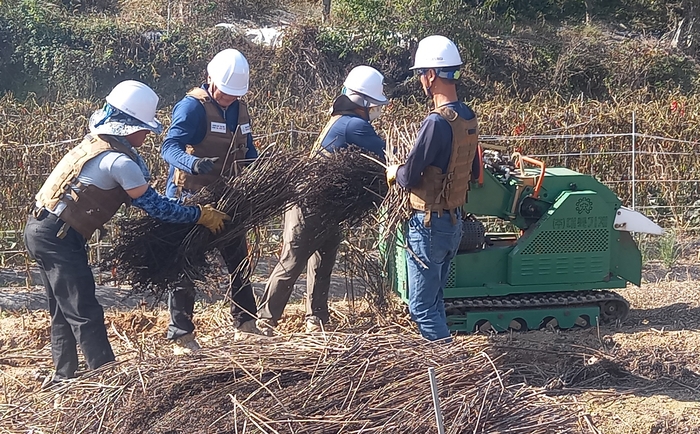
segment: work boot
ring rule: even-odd
[[[271,320],[267,319],[258,319],[256,323],[256,325],[262,335],[269,337],[275,336],[274,335],[274,326]]]
[[[234,328],[234,341],[243,340],[248,339],[252,335],[263,335],[262,331],[256,326],[256,319],[252,319],[242,323]]]
[[[323,329],[322,321],[318,317],[314,316],[307,316],[305,323],[305,327],[306,333],[312,333],[321,332]]]
[[[201,348],[197,341],[196,342],[194,333],[189,333],[173,340],[173,351],[175,355],[184,355],[193,353],[199,351]]]

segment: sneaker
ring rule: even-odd
[[[275,326],[271,320],[267,319],[258,319],[256,322],[256,326],[259,330],[261,334],[265,336],[270,337],[274,336],[275,330]]]
[[[262,331],[257,327],[255,318],[244,322],[236,327],[235,326],[234,336],[234,340],[242,340],[246,339],[252,335],[263,335]]]
[[[184,355],[193,353],[199,351],[201,348],[197,341],[195,339],[194,333],[189,333],[173,340],[173,351],[175,355]]]
[[[306,333],[314,333],[323,331],[323,326],[322,322],[318,317],[314,316],[310,316],[306,318],[305,327]]]

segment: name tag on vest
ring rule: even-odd
[[[249,124],[248,123],[240,125],[240,130],[242,134],[247,134],[251,133],[251,128]]]
[[[225,134],[227,130],[227,127],[225,123],[211,122],[211,132],[220,133],[221,133]]]

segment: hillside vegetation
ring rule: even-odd
[[[692,27],[700,9],[692,0],[664,2],[653,0],[539,0],[533,1],[503,0],[334,0],[330,24],[321,25],[317,4],[294,2],[283,4],[278,0],[213,2],[206,0],[64,0],[52,3],[39,0],[16,0],[0,5],[0,38],[6,42],[1,50],[0,82],[4,89],[21,97],[31,92],[54,99],[57,95],[87,98],[101,97],[117,82],[125,78],[137,78],[154,86],[167,102],[177,100],[184,89],[199,81],[209,57],[223,47],[239,46],[251,60],[254,88],[289,87],[290,95],[300,97],[320,87],[337,88],[339,79],[354,65],[367,62],[385,73],[393,97],[415,94],[415,86],[406,86],[411,55],[419,39],[434,32],[448,35],[459,44],[466,62],[462,90],[466,98],[489,99],[504,93],[523,100],[544,91],[566,99],[572,95],[602,100],[617,98],[641,89],[650,95],[676,89],[688,94],[698,89],[697,44],[699,26]],[[277,50],[254,47],[228,29],[213,28],[216,23],[249,20],[273,25],[281,9],[310,10],[311,15],[302,16],[288,29],[283,47]]]

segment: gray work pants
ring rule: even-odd
[[[258,318],[270,320],[274,325],[278,322],[291,295],[296,281],[306,266],[307,270],[307,285],[306,312],[307,316],[316,316],[324,323],[329,321],[328,300],[332,269],[335,263],[336,256],[342,237],[338,227],[328,227],[323,225],[321,219],[316,215],[304,215],[299,207],[294,206],[284,214],[283,246],[279,262],[273,270],[267,283],[261,304],[258,309]]]
[[[85,238],[71,227],[64,237],[59,239],[56,235],[64,223],[53,214],[47,213],[41,220],[30,215],[24,233],[24,240],[30,256],[37,262],[46,292],[51,320],[51,349],[56,379],[73,378],[78,367],[78,355],[76,345],[79,345],[90,369],[95,369],[111,361],[115,358],[107,336],[103,309],[95,297],[95,283],[88,261]]]

